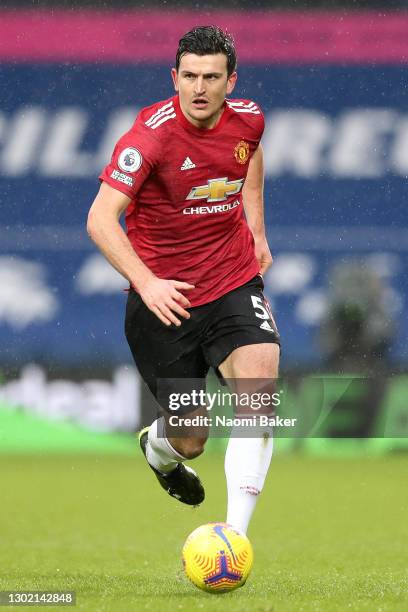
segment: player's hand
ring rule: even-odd
[[[272,265],[273,261],[272,255],[270,251],[266,237],[262,236],[261,238],[254,238],[255,242],[255,254],[259,263],[260,267],[260,274],[263,276],[270,266]]]
[[[167,280],[153,277],[145,283],[143,289],[138,290],[143,301],[146,305],[165,325],[170,326],[172,322],[176,326],[181,326],[181,322],[177,315],[186,319],[190,319],[190,313],[184,309],[192,306],[189,301],[180,291],[187,291],[194,289],[194,285],[184,282],[173,280]]]

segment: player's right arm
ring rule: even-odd
[[[180,292],[189,290],[194,287],[188,283],[172,280],[160,279],[145,265],[134,250],[119,221],[120,217],[132,200],[129,196],[103,182],[89,212],[87,226],[87,230],[89,235],[114,268],[124,276],[140,295],[147,307],[166,325],[173,323],[178,326],[182,324],[176,314],[187,319],[191,316],[185,308],[190,307],[190,301]]]

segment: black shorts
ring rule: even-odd
[[[191,316],[188,320],[181,318],[181,326],[166,326],[146,306],[139,295],[133,290],[129,291],[126,310],[125,333],[136,365],[142,377],[163,408],[168,409],[161,401],[160,385],[161,381],[182,380],[199,380],[204,381],[210,367],[217,369],[233,350],[241,346],[264,343],[276,343],[280,345],[280,338],[268,303],[263,294],[263,279],[258,275],[238,288],[233,290],[212,302],[189,309]]]

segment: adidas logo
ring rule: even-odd
[[[270,324],[266,321],[260,325],[260,328],[265,330],[273,332],[274,331]]]
[[[186,157],[180,169],[182,171],[195,168],[196,166],[189,157]]]

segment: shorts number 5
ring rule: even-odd
[[[265,320],[270,318],[270,315],[265,307],[264,303],[261,297],[251,295],[251,298],[253,306],[255,311],[255,315],[259,318]]]

